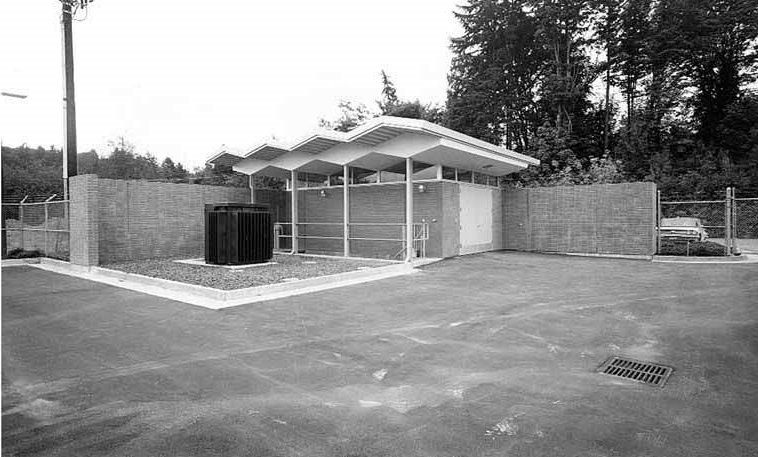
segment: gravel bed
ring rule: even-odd
[[[379,261],[315,257],[292,255],[274,255],[273,260],[276,264],[239,269],[232,269],[200,265],[192,265],[174,262],[174,260],[186,260],[186,258],[153,259],[101,265],[105,268],[131,273],[199,285],[225,290],[239,289],[283,282],[287,280],[311,278],[356,270],[390,265],[392,263]]]

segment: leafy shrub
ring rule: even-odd
[[[26,250],[19,248],[11,250],[8,254],[8,258],[12,259],[35,258],[44,256],[40,250]]]

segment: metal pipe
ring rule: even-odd
[[[297,255],[298,251],[298,186],[297,171],[292,169],[291,176],[291,211],[292,229],[291,233],[292,239],[292,253]]]
[[[726,193],[725,218],[725,244],[726,256],[730,256],[732,253],[731,240],[732,236],[731,229],[731,188],[727,186]]]
[[[406,240],[405,246],[406,250],[406,262],[411,262],[414,256],[413,247],[413,214],[414,210],[413,199],[413,159],[409,157],[410,158],[406,158],[406,224],[405,228],[406,232],[405,236]]]
[[[662,216],[661,209],[661,193],[659,189],[657,192],[657,207],[656,236],[656,254],[661,254],[661,249],[662,245],[661,238],[661,230],[660,228]]]
[[[348,175],[349,171],[349,165],[343,165],[343,255],[347,258],[350,254],[349,220],[350,218],[349,185]]]

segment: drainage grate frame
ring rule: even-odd
[[[601,373],[650,385],[659,387],[663,387],[673,372],[673,368],[671,367],[651,362],[641,361],[625,357],[615,356],[611,356],[596,370]]]

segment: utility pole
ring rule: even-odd
[[[62,14],[61,18],[63,47],[64,87],[64,102],[65,136],[63,146],[63,175],[64,201],[69,199],[69,178],[78,174],[77,162],[76,118],[75,101],[73,39],[72,32],[72,17],[79,5],[77,0],[61,0],[62,6]]]

